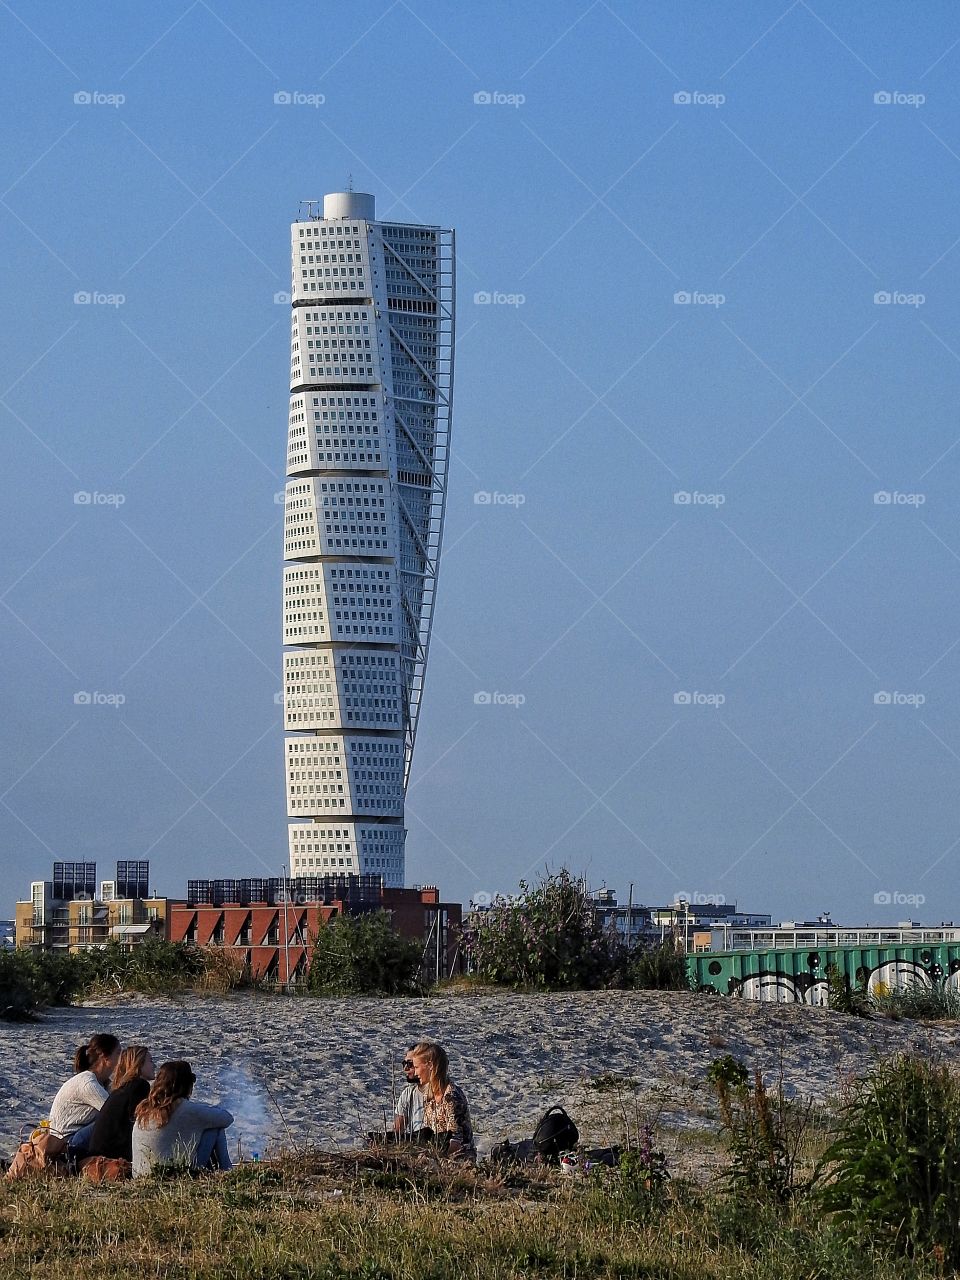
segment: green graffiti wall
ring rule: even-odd
[[[960,990],[960,944],[949,944],[863,948],[822,948],[818,949],[709,952],[690,954],[687,968],[696,987],[751,1000],[827,1005],[827,968],[832,965],[856,987],[866,982],[869,991],[874,992],[880,983],[889,989],[901,989],[914,985],[929,987],[943,985]]]

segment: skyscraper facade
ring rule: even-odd
[[[285,747],[290,871],[295,877],[336,873],[381,874],[386,887],[403,886],[405,866],[404,800],[417,728],[434,604],[445,501],[453,386],[454,292],[454,235],[451,229],[376,220],[373,196],[343,191],[323,197],[322,216],[309,201],[306,215],[291,226],[292,270],[291,377],[285,516],[283,606]]]

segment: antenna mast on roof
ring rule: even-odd
[[[303,211],[304,206],[306,206],[306,218],[309,220],[317,219],[320,215],[317,211],[321,204],[319,199],[304,199],[299,202],[301,216]]]

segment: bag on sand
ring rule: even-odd
[[[99,1155],[90,1157],[81,1162],[80,1169],[82,1175],[94,1184],[123,1181],[132,1178],[132,1163],[124,1158],[112,1158]]]
[[[490,1152],[490,1161],[504,1165],[532,1163],[537,1157],[533,1139],[524,1139],[518,1142],[513,1142],[505,1140],[495,1145]]]
[[[561,1153],[573,1149],[579,1140],[579,1129],[561,1105],[554,1105],[540,1118],[533,1135],[533,1144],[535,1150],[544,1162],[556,1164]]]
[[[67,1149],[67,1142],[53,1133],[49,1128],[44,1125],[34,1130],[27,1141],[20,1144],[5,1175],[6,1180],[16,1180],[37,1173],[44,1173],[65,1176],[70,1170],[66,1157]]]

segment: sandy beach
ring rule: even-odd
[[[824,1009],[793,1005],[769,1005],[674,993],[608,992],[540,996],[499,994],[391,1000],[284,998],[244,995],[227,998],[190,997],[181,1001],[134,999],[49,1012],[30,1024],[0,1024],[0,1150],[9,1155],[22,1128],[46,1116],[54,1093],[70,1072],[73,1048],[96,1031],[112,1031],[125,1043],[147,1043],[157,1059],[188,1058],[198,1076],[195,1098],[226,1105],[237,1117],[230,1139],[242,1141],[244,1155],[292,1145],[343,1148],[357,1145],[365,1132],[389,1120],[404,1047],[422,1035],[438,1039],[449,1048],[453,1077],[467,1090],[481,1155],[503,1137],[527,1137],[539,1115],[551,1104],[561,1102],[579,1123],[584,1136],[601,1141],[615,1137],[589,1080],[614,1074],[636,1082],[632,1090],[643,1109],[659,1116],[666,1147],[672,1134],[712,1127],[704,1075],[714,1057],[729,1052],[774,1077],[782,1057],[787,1090],[825,1105],[836,1096],[841,1079],[866,1073],[876,1059],[910,1047],[954,1057],[960,1045],[960,1026],[858,1019]]]

